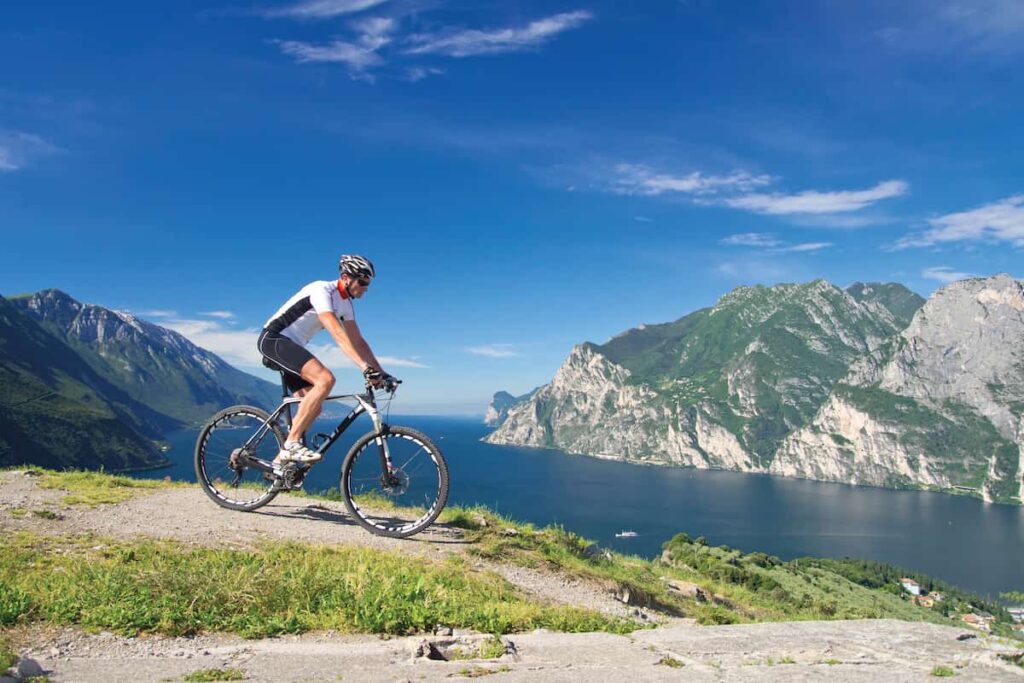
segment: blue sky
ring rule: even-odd
[[[672,320],[709,304],[736,285],[826,279],[844,286],[856,281],[899,281],[924,295],[958,277],[1008,272],[1021,278],[1024,249],[1024,5],[1016,0],[843,1],[447,2],[440,0],[316,0],[204,3],[58,3],[6,2],[0,17],[0,294],[60,287],[80,300],[131,311],[180,331],[244,369],[253,369],[256,330],[285,299],[309,280],[334,278],[340,253],[362,253],[375,260],[380,276],[356,310],[362,330],[390,370],[406,380],[396,411],[473,414],[500,388],[519,394],[549,380],[574,343],[604,340],[637,324]],[[347,386],[358,380],[335,350],[325,356]]]

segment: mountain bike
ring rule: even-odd
[[[447,464],[439,448],[424,434],[412,428],[388,425],[381,416],[378,400],[384,401],[386,414],[397,389],[396,384],[387,391],[376,391],[367,383],[364,393],[328,396],[324,402],[355,402],[354,406],[331,433],[313,435],[311,447],[323,456],[361,414],[369,414],[374,428],[356,440],[342,462],[339,488],[345,507],[357,523],[374,534],[397,538],[409,537],[428,527],[440,514],[447,500],[449,481]],[[195,469],[200,486],[217,505],[233,510],[253,511],[267,504],[283,491],[299,489],[309,469],[324,460],[306,464],[289,463],[276,474],[272,462],[284,442],[292,420],[292,408],[302,399],[290,396],[282,381],[284,399],[272,414],[253,406],[238,405],[222,410],[211,418],[200,431],[195,448]]]

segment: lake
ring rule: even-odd
[[[555,450],[487,445],[478,440],[490,431],[478,420],[444,417],[392,417],[390,423],[412,426],[431,436],[444,452],[451,471],[450,504],[482,504],[515,519],[541,525],[557,523],[616,551],[650,557],[659,556],[663,542],[679,531],[706,538],[710,545],[724,544],[747,552],[762,551],[788,560],[800,556],[852,557],[876,560],[920,571],[993,598],[1004,591],[1024,589],[1024,507],[987,504],[977,499],[927,492],[897,491],[732,472],[635,465],[567,454]],[[364,415],[305,479],[307,492],[337,487],[341,460],[356,437],[371,428]],[[169,434],[171,467],[136,475],[195,481],[192,459],[197,430],[188,430]],[[330,432],[337,421],[317,423],[313,431]],[[635,530],[636,538],[615,538],[615,532]]]

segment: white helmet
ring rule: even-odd
[[[347,275],[353,278],[372,279],[375,275],[375,270],[373,264],[367,259],[358,255],[346,255],[341,256],[339,263],[339,275]]]

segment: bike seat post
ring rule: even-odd
[[[286,376],[284,372],[281,372],[282,398],[287,399],[290,395],[286,380]],[[292,423],[292,405],[289,404],[283,414],[288,427],[290,430]]]

